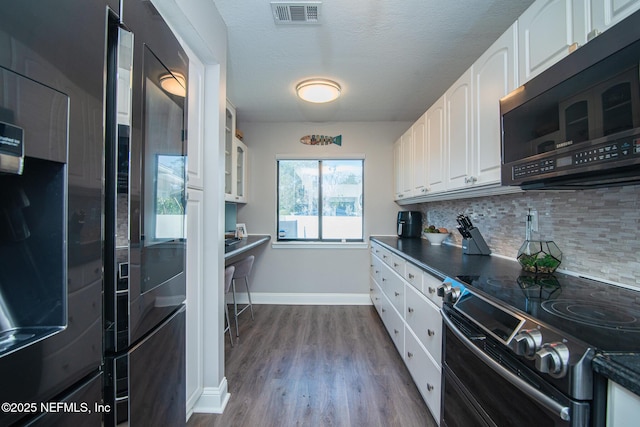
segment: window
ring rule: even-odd
[[[300,240],[305,241],[363,241],[363,183],[364,159],[355,160],[278,160],[278,213],[278,241]]]

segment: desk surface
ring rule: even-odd
[[[225,247],[225,261],[250,250],[266,243],[270,240],[271,236],[269,235],[249,235],[245,238],[241,239],[234,243]]]

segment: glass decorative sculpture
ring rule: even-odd
[[[552,273],[558,268],[562,260],[562,253],[556,244],[552,241],[538,241],[526,240],[523,244],[518,252],[517,259],[523,270],[530,272],[547,274]]]

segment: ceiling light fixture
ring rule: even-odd
[[[186,97],[186,78],[181,74],[176,72],[174,73],[168,73],[160,76],[160,84],[161,88],[167,92],[180,97]]]
[[[333,81],[325,79],[311,79],[300,82],[296,87],[296,94],[303,100],[314,103],[325,103],[333,101],[339,97],[341,93],[341,88],[339,84]]]

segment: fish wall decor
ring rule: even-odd
[[[342,140],[341,142],[342,136],[340,135],[334,137],[322,135],[306,135],[301,138],[300,141],[302,144],[311,145],[324,145],[335,144],[341,146]]]

